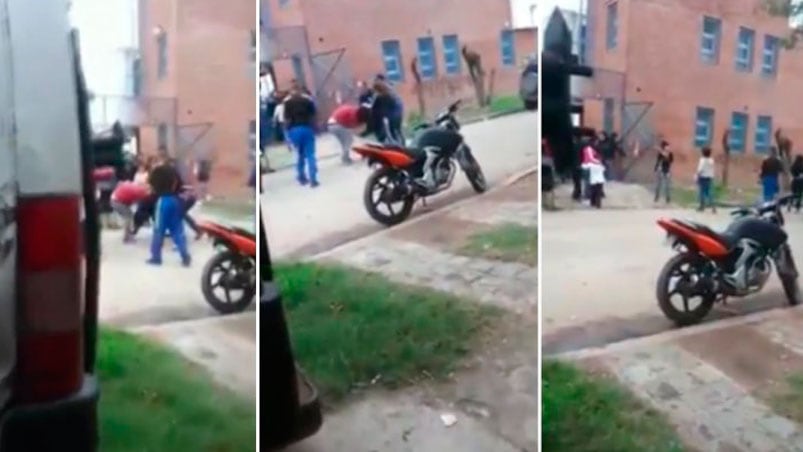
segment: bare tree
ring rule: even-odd
[[[763,10],[773,16],[782,17],[794,22],[795,26],[790,29],[790,33],[784,38],[783,43],[786,48],[794,48],[803,36],[803,7],[803,2],[787,0],[763,0]]]
[[[418,68],[418,61],[417,57],[414,57],[411,62],[410,67],[415,83],[415,90],[418,102],[419,112],[422,118],[426,116],[426,107],[425,103],[423,90],[422,79],[420,72]]]
[[[464,45],[462,48],[462,55],[467,65],[472,82],[474,86],[477,100],[479,106],[483,107],[487,105],[487,98],[485,92],[485,72],[482,63],[480,54]]]
[[[726,129],[723,134],[722,139],[722,145],[724,153],[724,159],[722,177],[722,185],[724,188],[728,188],[728,182],[730,159],[730,130]]]

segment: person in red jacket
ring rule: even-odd
[[[366,107],[347,104],[342,104],[334,110],[328,122],[328,129],[337,139],[341,147],[341,159],[343,163],[347,165],[351,163],[350,153],[355,132],[361,129],[366,125],[370,118],[370,110]]]
[[[134,213],[133,206],[145,199],[150,195],[150,190],[148,185],[130,181],[125,181],[117,184],[117,185],[111,196],[111,206],[114,211],[124,219],[124,234],[123,239],[124,243],[130,243],[133,239],[133,231]]]

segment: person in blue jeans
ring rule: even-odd
[[[297,154],[296,168],[297,172],[297,181],[302,185],[309,185],[316,188],[319,184],[317,172],[315,125],[316,107],[310,96],[304,94],[299,87],[294,86],[289,97],[284,101],[284,118],[288,136]]]
[[[716,212],[712,194],[712,188],[715,175],[715,164],[710,147],[704,147],[699,161],[696,174],[699,190],[699,211],[704,211],[706,207],[710,207],[713,212]]]
[[[147,263],[153,265],[162,265],[162,249],[165,235],[169,234],[174,243],[181,257],[183,266],[188,266],[192,263],[188,250],[186,237],[184,229],[185,212],[183,202],[178,198],[177,191],[181,180],[176,169],[166,161],[153,169],[149,177],[149,182],[153,192],[157,197],[155,208],[153,237],[151,243],[151,256]]]
[[[776,197],[779,191],[779,178],[783,171],[783,166],[781,161],[777,155],[777,151],[773,148],[769,156],[763,160],[760,171],[760,182],[762,186],[763,200],[767,202],[773,201]]]

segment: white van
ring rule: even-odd
[[[99,391],[94,369],[97,328],[99,248],[99,232],[92,177],[92,143],[85,87],[80,67],[76,34],[70,30],[67,0],[0,0],[0,449],[4,451],[93,451],[97,449],[97,404]]]

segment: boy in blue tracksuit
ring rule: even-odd
[[[188,251],[187,242],[184,227],[184,220],[185,214],[183,204],[177,195],[177,188],[181,180],[176,169],[170,163],[165,162],[153,169],[149,177],[149,183],[157,198],[155,209],[154,228],[151,246],[151,258],[146,262],[153,265],[162,265],[162,248],[165,235],[168,233],[175,244],[181,257],[184,266],[190,266],[191,258]]]

